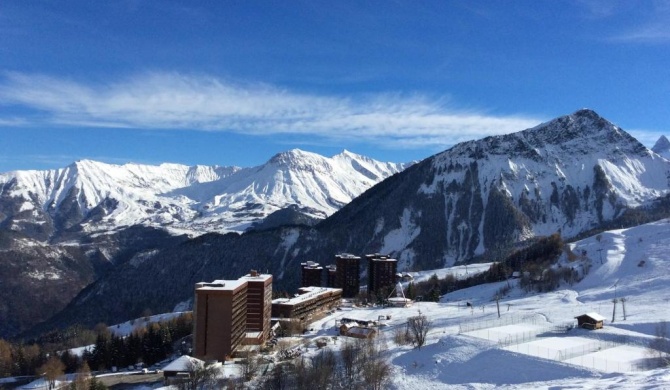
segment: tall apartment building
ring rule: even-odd
[[[374,293],[377,294],[383,290],[389,290],[394,287],[397,270],[397,260],[385,255],[375,254],[364,255],[368,263],[368,294]]]
[[[266,274],[260,274],[252,269],[250,273],[239,279],[248,282],[247,298],[246,335],[246,343],[251,344],[262,344],[270,338],[272,301],[272,283],[273,279],[272,275]]]
[[[334,288],[337,287],[337,269],[336,265],[332,264],[326,266],[326,287]]]
[[[343,289],[342,297],[346,298],[354,298],[359,294],[360,286],[360,257],[349,254],[338,254],[335,259],[336,267],[336,287]]]
[[[323,268],[317,263],[310,261],[305,262],[307,263],[301,263],[301,287],[312,287],[310,286],[320,287],[322,284],[322,280]]]
[[[230,357],[238,346],[242,344],[245,337],[247,318],[247,303],[248,281],[241,280],[216,280],[210,283],[196,283],[194,303],[194,351],[195,357],[205,360],[216,360],[223,361]]]

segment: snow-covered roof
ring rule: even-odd
[[[202,282],[197,284],[197,290],[204,290],[233,291],[247,283],[247,280],[241,279],[236,280],[216,280],[210,283]]]
[[[575,317],[576,318],[584,316],[587,316],[591,318],[596,321],[604,321],[605,319],[605,317],[595,312],[590,312],[579,316]]]
[[[314,299],[321,295],[325,294],[340,291],[341,293],[342,289],[337,288],[316,287],[312,286],[308,287],[301,288],[298,290],[303,292],[303,293],[294,297],[289,299],[285,298],[277,298],[272,301],[272,304],[295,305],[309,300]]]
[[[174,372],[181,372],[188,371],[193,364],[204,365],[204,361],[187,355],[183,355],[166,366],[164,367],[163,371]]]
[[[258,274],[256,275],[248,274],[243,276],[238,280],[255,281],[262,281],[264,282],[268,280],[268,279],[272,279],[272,275],[270,274]]]
[[[366,337],[372,334],[376,333],[376,330],[372,328],[368,328],[356,326],[349,329],[348,328],[347,335],[353,336],[356,335],[364,336]]]

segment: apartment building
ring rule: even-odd
[[[210,283],[197,283],[195,288],[194,309],[194,356],[203,360],[216,360],[223,361],[231,357],[236,348],[240,346],[245,338],[247,319],[247,304],[248,284],[247,280],[216,280]]]

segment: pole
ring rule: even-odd
[[[620,300],[622,304],[623,312],[623,317],[624,321],[626,320],[626,316],[625,303],[626,300],[623,296]]]
[[[498,315],[499,319],[501,317],[500,313],[499,300],[499,295],[496,295],[496,302]]]
[[[614,323],[615,322],[615,318],[616,306],[617,300],[616,298],[612,300],[614,307],[613,305],[613,310],[612,321],[610,322]]]

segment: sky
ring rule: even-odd
[[[490,1],[265,1],[78,1],[58,2],[25,0],[0,2],[0,171],[61,168],[81,158],[113,163],[175,163],[250,167],[262,164],[277,153],[295,148],[331,156],[345,149],[383,161],[403,162],[423,159],[463,141],[519,131],[582,108],[591,108],[651,147],[659,136],[670,132],[670,1],[521,0],[512,2]]]

